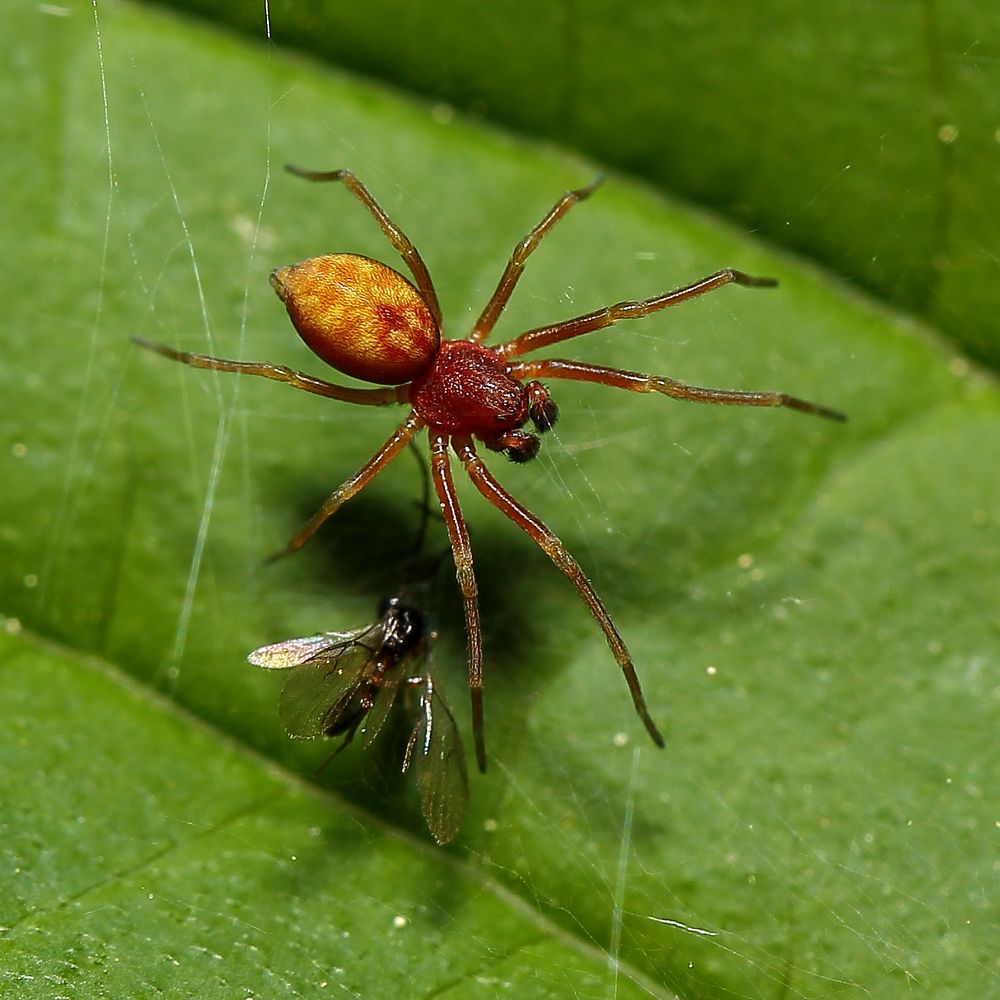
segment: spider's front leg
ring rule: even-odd
[[[661,748],[665,745],[663,737],[650,715],[632,659],[622,638],[600,598],[577,562],[551,530],[510,495],[493,477],[477,454],[470,435],[454,435],[452,445],[474,485],[484,497],[530,537],[568,578],[601,628],[610,648],[624,675],[636,710],[654,743]]]
[[[784,407],[843,423],[848,419],[842,412],[784,393],[769,391],[746,391],[717,389],[690,385],[665,376],[657,376],[562,359],[546,359],[529,362],[515,362],[510,365],[511,375],[521,379],[553,378],[594,383],[644,393],[657,392],[676,399],[727,405],[739,405],[761,407]]]
[[[472,552],[468,531],[455,490],[448,453],[449,439],[446,434],[431,430],[430,437],[432,460],[432,477],[445,523],[456,568],[456,573],[463,600],[468,647],[468,667],[472,709],[472,720],[477,764],[481,773],[486,771],[486,757],[484,733],[482,636]]]

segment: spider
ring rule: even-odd
[[[403,756],[402,772],[413,770],[425,820],[438,844],[450,843],[459,830],[468,802],[468,782],[464,751],[455,721],[429,669],[432,633],[428,632],[420,609],[403,593],[381,602],[378,621],[348,632],[330,632],[287,640],[255,649],[246,659],[257,667],[291,671],[280,696],[279,714],[290,736],[302,739],[344,736],[335,754],[346,748],[360,729],[363,745],[368,747],[380,733],[401,687],[417,695],[417,703],[409,705],[412,727]]]
[[[484,345],[538,244],[576,203],[590,197],[603,178],[564,194],[515,248],[492,295],[467,337],[442,339],[442,314],[432,279],[417,249],[351,170],[317,171],[288,166],[289,173],[314,182],[340,181],[363,204],[408,268],[415,282],[379,261],[349,253],[328,254],[273,271],[269,279],[300,337],[315,354],[341,373],[381,386],[377,388],[344,387],[280,365],[229,360],[177,350],[136,338],[138,344],[192,367],[261,376],[331,399],[368,406],[409,405],[407,418],[364,465],[335,491],[278,555],[298,551],[331,515],[372,481],[424,427],[428,430],[433,484],[447,530],[464,607],[475,753],[479,770],[486,771],[483,695],[484,686],[481,624],[469,534],[455,490],[448,451],[453,452],[482,496],[530,537],[570,581],[599,626],[625,678],[636,711],[657,747],[665,743],[649,712],[631,656],[620,633],[583,570],[555,534],[496,481],[477,452],[476,442],[519,463],[537,455],[539,437],[554,426],[559,410],[542,380],[565,379],[707,403],[788,408],[842,422],[843,413],[784,393],[725,390],[688,385],[673,379],[563,359],[517,360],[527,353],[627,320],[637,319],[734,283],[749,287],[775,287],[776,281],[725,268],[688,285],[639,301],[625,301],[556,323],[534,328],[496,346]]]

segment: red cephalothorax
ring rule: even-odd
[[[449,433],[469,433],[489,441],[505,431],[521,427],[528,418],[528,394],[523,383],[511,376],[507,363],[493,350],[465,340],[446,341],[442,344],[430,368],[411,383],[410,400],[420,419]]]
[[[479,768],[485,769],[482,646],[478,601],[469,536],[452,479],[449,450],[459,459],[477,490],[533,540],[568,578],[600,627],[629,687],[634,705],[654,743],[664,742],[648,711],[630,654],[612,619],[584,573],[556,536],[497,482],[478,455],[472,438],[520,463],[537,454],[539,437],[523,428],[529,421],[538,434],[551,429],[559,412],[540,379],[568,379],[699,402],[789,408],[843,422],[842,413],[783,393],[722,390],[693,386],[669,378],[561,359],[517,361],[522,354],[630,319],[639,318],[730,284],[771,287],[777,282],[726,268],[686,286],[642,301],[626,301],[551,325],[538,327],[493,347],[483,346],[538,243],[575,203],[589,196],[600,181],[563,195],[534,229],[516,247],[489,302],[465,339],[441,340],[441,312],[433,282],[417,250],[350,170],[319,172],[289,167],[291,173],[315,181],[341,181],[365,205],[413,275],[414,284],[389,266],[355,254],[329,254],[274,271],[270,280],[304,342],[322,359],[341,372],[383,387],[370,389],[341,386],[279,365],[225,360],[140,341],[142,345],[191,366],[267,377],[321,396],[364,405],[409,404],[411,413],[374,455],[330,497],[288,544],[284,552],[296,552],[342,504],[364,488],[426,426],[430,438],[432,478],[452,550],[465,610],[474,737]]]

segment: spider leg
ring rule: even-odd
[[[593,312],[555,324],[530,330],[494,348],[504,358],[513,358],[541,347],[610,326],[619,321],[641,318],[660,310],[711,292],[729,283],[734,283],[750,287],[774,287],[778,284],[774,278],[755,277],[730,268],[725,268],[693,283],[645,300],[620,302]]]
[[[635,708],[652,740],[659,748],[665,745],[664,740],[649,713],[631,657],[622,638],[601,600],[579,565],[549,528],[513,498],[492,476],[476,452],[471,437],[457,434],[452,440],[452,445],[474,485],[487,500],[532,538],[552,561],[568,578],[575,588],[604,633],[609,646],[625,677]]]
[[[570,209],[576,203],[587,198],[603,181],[603,175],[598,175],[591,183],[582,188],[566,192],[555,204],[549,212],[527,235],[515,248],[494,292],[474,326],[468,339],[474,342],[480,342],[488,336],[510,297],[524,269],[526,260],[537,247],[541,240]]]
[[[435,289],[428,270],[416,248],[404,233],[388,216],[365,186],[351,170],[343,169],[328,171],[315,171],[287,164],[285,168],[291,174],[315,182],[340,181],[358,198],[374,218],[386,237],[399,254],[413,275],[418,289],[440,328],[442,320],[442,315]]]
[[[677,399],[728,405],[741,405],[761,407],[784,407],[844,423],[848,418],[839,411],[783,393],[773,392],[725,390],[689,385],[665,376],[656,376],[561,359],[547,359],[530,362],[515,363],[510,366],[511,375],[518,379],[556,378],[600,384],[642,393],[658,392]]]
[[[468,647],[468,664],[472,709],[473,730],[477,763],[481,773],[486,771],[486,758],[484,734],[482,640],[476,580],[474,575],[473,558],[468,532],[455,489],[447,450],[449,441],[445,433],[431,433],[431,440],[433,480],[448,533],[456,569],[456,573],[463,599]]]
[[[269,558],[268,563],[300,550],[327,519],[331,516],[348,500],[359,492],[402,451],[424,424],[412,410],[404,423],[398,427],[371,459],[331,494],[321,507],[293,537],[283,549]]]
[[[395,387],[369,389],[341,386],[283,366],[264,363],[233,361],[196,353],[179,351],[162,344],[151,342],[139,337],[132,337],[132,343],[192,367],[264,377],[289,384],[296,388],[315,394],[347,402],[365,405],[387,405],[406,401],[408,395]]]

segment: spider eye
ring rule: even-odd
[[[334,253],[275,270],[269,277],[273,288],[285,304],[293,325],[308,347],[329,365],[346,374],[375,384],[396,385],[411,381],[430,367],[440,347],[440,332],[432,314],[418,290],[403,276],[384,264],[359,255]]]
[[[536,430],[541,434],[551,430],[558,419],[559,409],[556,403],[547,397],[531,404],[528,410],[528,415]]]

